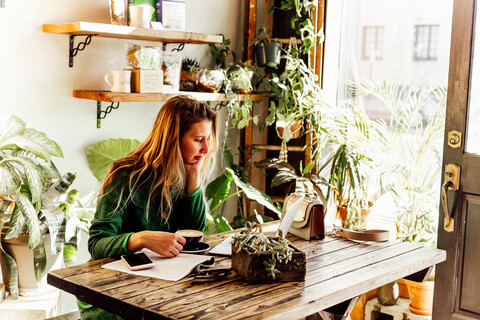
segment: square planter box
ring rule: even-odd
[[[277,282],[302,281],[305,279],[306,269],[306,258],[304,253],[291,244],[289,245],[294,251],[292,254],[292,259],[288,262],[277,263],[275,268],[281,272],[273,279],[265,269],[263,262],[271,259],[271,254],[264,253],[262,254],[252,254],[243,249],[237,253],[237,248],[232,245],[232,255],[231,259],[232,263],[232,268],[249,283],[268,283]]]

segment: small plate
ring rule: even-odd
[[[206,251],[210,249],[210,246],[206,243],[201,242],[194,246],[192,246],[184,247],[184,250],[181,251],[181,253],[201,253]]]

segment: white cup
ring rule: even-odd
[[[150,29],[151,28],[151,24],[152,16],[155,10],[152,6],[145,4],[141,4],[143,5],[139,5],[131,6],[129,7],[130,13],[130,26]]]
[[[129,70],[115,70],[110,73],[106,75],[105,76],[105,82],[110,85],[111,89],[111,92],[121,92],[130,93],[131,91],[130,78],[131,80],[131,71]],[[108,79],[111,78],[111,80]]]

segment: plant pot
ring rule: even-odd
[[[251,81],[253,77],[254,73],[253,71],[242,71],[237,73],[237,75],[233,75],[236,73],[232,73],[233,77],[232,78],[232,87],[235,92],[242,94],[248,94],[252,92],[253,91],[253,87]]]
[[[269,64],[277,65],[280,63],[281,53],[281,43],[276,41],[270,42],[263,41],[254,46],[255,59],[257,66],[261,67],[265,67]]]
[[[377,298],[380,304],[389,306],[394,305],[395,305],[399,297],[399,289],[398,285],[396,281],[393,281],[393,282],[386,284],[382,286],[377,289]]]
[[[406,280],[404,279],[398,279],[397,282],[399,290],[399,295],[400,297],[410,299],[410,298],[407,285],[406,284]]]
[[[363,208],[361,211],[360,220],[358,220],[358,214],[356,215],[356,219],[353,224],[353,228],[358,228],[362,229],[366,228],[367,220],[369,214],[370,214],[373,204],[370,200],[368,203],[368,209]],[[340,207],[338,211],[341,220],[342,226],[343,227],[345,227],[345,223],[347,219],[348,213],[348,209],[346,205]]]
[[[205,69],[198,72],[197,78],[197,88],[201,91],[214,93],[218,93],[222,87],[224,79],[224,74],[222,70],[209,70]]]
[[[180,90],[183,91],[196,91],[197,89],[196,85],[198,72],[191,72],[183,70],[182,69],[180,76]]]
[[[434,281],[430,281],[418,282],[409,280],[405,280],[407,285],[410,298],[411,302],[408,308],[414,313],[422,315],[432,315],[433,301]]]
[[[289,244],[294,250],[292,254],[292,259],[288,262],[277,263],[275,268],[281,272],[274,279],[270,276],[265,269],[264,263],[272,258],[271,253],[257,253],[255,254],[248,252],[244,249],[240,250],[232,244],[232,254],[231,261],[232,269],[244,278],[246,282],[255,284],[264,283],[298,281],[302,281],[305,279],[306,269],[306,254],[291,244]]]
[[[301,119],[299,119],[292,125],[290,127],[291,136],[290,139],[296,139],[300,137],[303,133],[303,120]],[[280,139],[284,139],[283,138],[284,127],[280,126],[279,126],[276,127],[278,136]],[[278,121],[277,124],[278,126]]]
[[[4,250],[15,259],[18,267],[18,280],[19,294],[25,296],[30,296],[40,294],[46,283],[46,277],[44,276],[41,282],[37,282],[35,275],[33,261],[33,253],[28,246],[29,235],[20,235],[19,237],[7,240],[4,239],[6,232],[1,232],[1,243]],[[49,271],[53,267],[60,268],[61,264],[60,253],[55,255],[51,253],[51,245],[50,234],[46,234],[44,237],[44,241],[47,263],[46,270]],[[3,281],[9,290],[9,284],[6,266],[0,254],[0,261],[2,272]]]

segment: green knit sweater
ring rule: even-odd
[[[148,192],[152,181],[147,181],[139,191],[134,194],[133,201],[128,201],[128,190],[124,191],[119,205],[120,191],[120,186],[116,187],[110,192],[100,198],[95,215],[90,228],[90,237],[88,241],[88,248],[92,259],[95,260],[107,257],[112,257],[130,253],[127,248],[127,242],[131,234],[145,230],[175,232],[180,229],[192,229],[204,231],[207,225],[204,200],[201,188],[189,195],[185,194],[174,201],[172,213],[166,222],[161,219],[161,212],[156,212],[160,206],[160,198],[151,196],[150,205],[150,212],[148,222],[146,218],[146,206],[148,199]],[[127,174],[120,174],[117,179],[125,179]],[[116,179],[111,185],[115,185]]]

